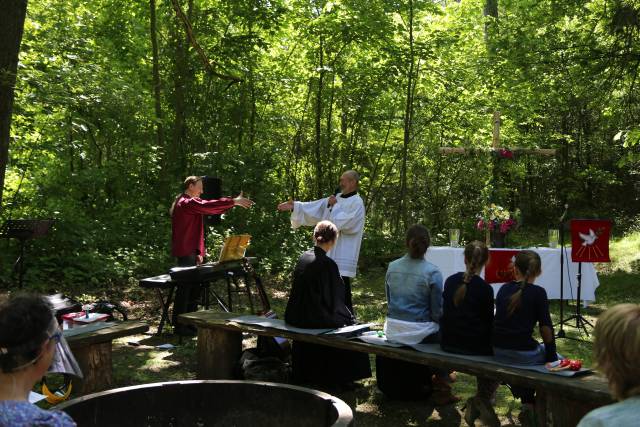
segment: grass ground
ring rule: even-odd
[[[188,339],[181,342],[171,335],[141,335],[115,341],[113,358],[115,386],[122,386],[153,382],[195,378],[195,339]],[[362,381],[362,388],[347,392],[326,391],[333,393],[348,403],[354,411],[359,426],[424,426],[428,425],[455,426],[466,425],[461,419],[461,404],[436,409],[429,401],[397,402],[388,400],[377,390],[374,378]],[[625,302],[640,302],[640,231],[611,243],[612,264],[598,265],[600,285],[596,293],[596,302],[582,312],[593,323],[602,311],[615,304]],[[386,306],[384,290],[384,267],[371,267],[360,273],[353,286],[356,313],[361,321],[383,323]],[[151,325],[157,325],[161,309],[150,293],[146,293],[133,285],[121,294],[123,298],[129,300],[134,316],[148,320]],[[568,337],[587,339],[587,342],[565,339],[558,340],[558,352],[570,357],[583,359],[587,366],[592,365],[590,337],[583,336],[575,328],[565,327]],[[504,425],[514,425],[519,406],[506,387],[499,387],[496,410]],[[265,281],[274,310],[282,316],[286,304],[288,284],[287,277],[270,277]],[[455,393],[466,399],[475,393],[475,378],[460,373],[454,387]],[[559,320],[559,302],[552,302],[551,309],[554,322]],[[177,345],[173,350],[159,350],[154,346],[167,343]],[[575,312],[575,304],[565,307],[565,313]]]

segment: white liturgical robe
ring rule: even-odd
[[[328,220],[335,224],[340,232],[340,235],[335,246],[328,254],[338,265],[341,276],[350,277],[355,277],[365,222],[365,209],[363,201],[358,194],[345,198],[338,194],[336,204],[329,210],[328,205],[328,198],[307,202],[294,202],[294,208],[291,215],[291,224],[294,229],[303,226],[314,226],[322,220]]]

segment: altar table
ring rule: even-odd
[[[561,248],[554,248],[539,247],[526,249],[533,250],[539,254],[542,262],[542,274],[534,282],[545,289],[549,299],[560,299],[560,260]],[[430,247],[426,254],[426,259],[439,267],[444,279],[457,272],[465,271],[463,247],[456,248],[448,247]],[[564,279],[563,283],[565,300],[574,300],[577,296],[577,283],[578,263],[571,262],[571,247],[564,247]],[[599,282],[596,271],[592,263],[582,263],[582,281],[581,298],[585,304],[595,301],[595,289],[599,286]],[[503,283],[494,283],[492,285],[495,296]],[[491,248],[490,251],[509,250],[522,250],[524,249],[496,248]],[[484,269],[480,274],[484,278]]]

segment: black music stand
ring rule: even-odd
[[[582,269],[582,262],[578,262],[577,285],[576,310],[576,313],[564,320],[568,323],[568,322],[575,319],[575,328],[578,329],[582,328],[587,336],[588,338],[589,334],[587,329],[587,325],[593,329],[594,325],[581,315],[581,291]]]
[[[557,334],[557,338],[567,338],[566,334],[563,328],[565,322],[564,317],[564,266],[565,244],[564,231],[565,233],[565,224],[564,219],[566,212],[567,206],[563,215],[560,219],[559,228],[559,233],[560,257],[560,323],[559,321],[560,328]]]
[[[13,270],[18,272],[18,285],[20,289],[23,287],[23,280],[25,269],[24,265],[26,241],[35,238],[45,236],[51,228],[55,220],[51,219],[38,220],[30,219],[25,219],[21,220],[7,220],[0,228],[0,237],[8,239],[13,238],[19,240],[20,248],[19,256],[14,265]]]

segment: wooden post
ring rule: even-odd
[[[499,148],[500,146],[500,131],[501,119],[501,115],[500,111],[494,111],[493,116],[493,127],[492,148],[495,150]]]
[[[587,413],[602,405],[591,402],[573,398],[569,398],[559,393],[545,392],[546,411],[551,420],[551,425],[561,427],[574,427]],[[538,398],[536,394],[536,406]]]
[[[240,358],[242,350],[242,332],[225,330],[221,328],[211,329],[200,327],[198,329],[197,352],[198,369],[197,374],[197,379],[233,379],[236,364]]]
[[[84,378],[80,381],[74,379],[74,390],[82,394],[86,394],[109,389],[113,387],[112,366],[112,341],[97,343],[72,349],[73,353],[82,371]]]

